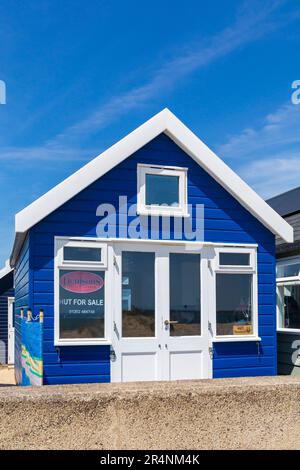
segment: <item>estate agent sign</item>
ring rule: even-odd
[[[69,337],[70,333],[73,335],[77,332],[77,337],[90,337],[92,330],[101,328],[101,332],[104,326],[104,272],[95,271],[77,270],[60,270],[59,275],[59,285],[60,319],[61,333],[63,337]]]

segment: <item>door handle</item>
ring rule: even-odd
[[[173,324],[176,324],[180,322],[177,321],[165,320],[164,323],[166,326]]]

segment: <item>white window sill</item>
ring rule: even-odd
[[[300,329],[294,329],[290,328],[292,329],[286,328],[278,328],[277,331],[277,333],[291,334],[296,335],[294,334],[299,335],[300,335]]]
[[[244,335],[246,336],[241,335],[239,336],[234,336],[218,337],[214,337],[212,340],[212,341],[217,343],[226,342],[247,342],[251,341],[260,342],[261,340],[261,338],[257,336],[250,336]]]
[[[107,346],[112,344],[111,341],[107,340],[85,340],[87,341],[81,340],[71,340],[67,341],[59,340],[54,342],[54,346],[56,347],[75,346],[96,346],[105,345]]]
[[[289,285],[293,284],[298,285],[300,282],[300,277],[298,276],[292,276],[294,277],[276,278],[276,283],[278,286]]]

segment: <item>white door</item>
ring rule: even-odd
[[[112,381],[139,381],[160,380],[162,376],[161,366],[162,362],[161,339],[161,330],[158,319],[159,301],[158,297],[159,285],[158,277],[159,267],[157,252],[154,248],[144,245],[134,246],[130,244],[123,245],[115,244],[115,277],[114,281],[115,293],[115,301],[113,333],[113,347],[116,355],[115,359],[111,364]]]
[[[205,279],[208,273],[206,260],[200,252],[187,252],[182,249],[155,244],[134,243],[115,244],[114,312],[113,345],[115,356],[111,366],[111,381],[136,381],[198,379],[211,377],[211,359],[209,353],[208,310],[206,301],[202,294],[205,290]]]
[[[14,298],[12,297],[8,297],[8,364],[14,364],[14,358],[15,342],[15,338],[14,317]]]
[[[207,378],[212,377],[210,351],[210,334],[208,328],[208,290],[206,284],[209,273],[206,259],[201,252],[189,252],[174,248],[166,248],[163,255],[164,261],[163,271],[165,280],[162,292],[162,303],[160,309],[162,317],[162,349],[164,356],[163,363],[164,367],[163,380],[182,380]]]

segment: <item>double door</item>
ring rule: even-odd
[[[111,363],[111,373],[112,381],[141,381],[199,379],[211,377],[210,336],[208,325],[208,263],[203,250],[189,252],[179,247],[164,245],[134,244],[130,243],[122,244],[117,243],[114,248],[114,261],[113,292],[114,300],[112,338],[114,357]]]

